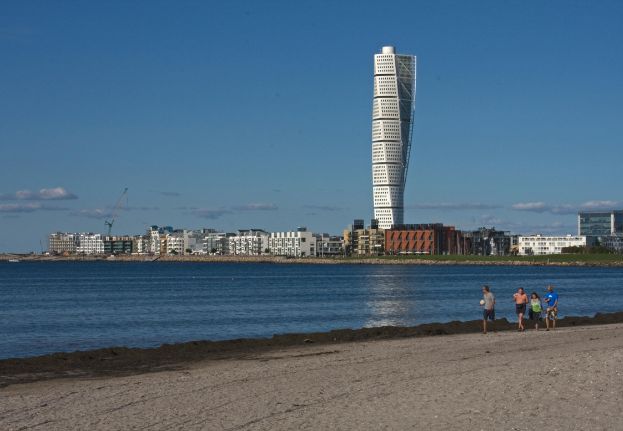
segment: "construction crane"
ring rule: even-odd
[[[105,225],[108,226],[108,236],[110,236],[113,225],[119,209],[120,209],[122,203],[122,199],[126,196],[128,190],[127,186],[121,194],[111,212],[110,219],[105,221]]]

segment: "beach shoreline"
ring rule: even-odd
[[[408,338],[424,338],[428,337],[478,333],[482,332],[482,320],[454,321],[443,323],[427,323],[409,327],[398,327],[392,326],[352,329],[338,329],[327,332],[281,334],[275,335],[270,338],[255,338],[215,341],[201,340],[162,345],[158,347],[146,348],[116,346],[92,350],[54,353],[40,356],[4,359],[0,360],[0,388],[16,384],[71,377],[93,378],[98,377],[131,375],[155,372],[172,369],[207,360],[223,360],[244,358],[248,356],[286,348],[337,345],[347,343]],[[616,324],[623,324],[623,312],[615,313],[598,313],[593,317],[568,316],[558,320],[557,327],[561,328]],[[508,332],[516,331],[516,323],[503,318],[489,324],[489,331]]]
[[[500,331],[486,335],[469,333],[437,337],[399,338],[327,344],[313,343],[255,351],[219,360],[215,358],[163,368],[152,372],[91,376],[73,375],[68,378],[16,384],[0,389],[0,428],[8,430],[28,429],[43,430],[86,429],[94,430],[143,429],[233,430],[346,429],[360,430],[401,429],[459,430],[470,429],[504,429],[527,430],[542,428],[545,422],[548,430],[585,429],[621,429],[620,404],[622,400],[623,324],[565,327],[549,332]]]

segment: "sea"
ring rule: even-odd
[[[0,359],[31,356],[115,346],[150,347],[185,341],[269,337],[275,334],[312,332],[346,328],[376,327],[389,325],[411,326],[423,323],[481,319],[481,285],[489,285],[497,300],[496,316],[516,320],[512,295],[519,286],[542,296],[547,284],[553,284],[560,295],[560,315],[591,316],[599,312],[623,311],[623,268],[578,267],[373,265],[355,264],[321,265],[302,264],[151,262],[1,262],[0,267]]]

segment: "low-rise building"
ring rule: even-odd
[[[511,254],[511,247],[513,240],[510,232],[496,230],[495,228],[489,228],[483,227],[474,231],[463,231],[461,241],[463,242],[459,246],[463,254],[479,255],[483,256],[494,255],[502,256]]]
[[[414,224],[394,225],[391,229],[385,230],[385,252],[389,254],[428,254],[432,255],[447,254],[459,254],[458,246],[461,242],[460,239],[461,233],[452,226],[445,226],[439,222],[432,224]]]
[[[129,236],[106,236],[103,238],[104,248],[104,253],[112,255],[123,254],[132,254],[133,252],[134,239]]]
[[[270,253],[277,256],[304,257],[316,256],[316,238],[312,232],[308,232],[305,228],[300,228],[296,231],[284,232],[276,232],[270,233],[268,241],[268,248]]]
[[[136,235],[132,237],[133,245],[132,244],[133,254],[149,254],[149,247],[150,241],[148,236]]]
[[[604,236],[600,237],[599,244],[603,247],[616,253],[623,253],[623,234],[619,234],[617,235],[612,235]]]
[[[102,254],[105,252],[104,247],[104,242],[101,234],[89,233],[81,233],[75,235],[77,241],[76,248],[76,253],[81,254],[85,254],[89,255],[94,254]]]
[[[75,253],[77,249],[77,234],[71,233],[55,232],[57,233],[50,234],[49,237],[48,252],[52,254]]]
[[[229,254],[240,255],[260,255],[268,253],[268,242],[269,234],[265,231],[261,229],[242,229],[244,230],[239,230],[237,235],[229,237],[228,242]]]
[[[165,234],[165,238],[164,249],[166,250],[166,254],[173,255],[185,255],[185,239],[183,231],[175,231],[172,233]]]
[[[538,255],[561,254],[563,249],[569,247],[587,247],[587,236],[572,236],[574,235],[557,236],[531,235],[529,236],[519,236],[518,241],[518,255]]]
[[[377,220],[371,219],[371,225],[367,228],[363,228],[363,220],[357,218],[352,225],[344,231],[344,247],[347,254],[360,255],[380,255],[384,254],[385,235],[383,229],[379,228]]]
[[[344,239],[339,236],[332,236],[326,233],[320,234],[315,234],[316,240],[316,256],[321,257],[325,257],[344,256]]]
[[[225,255],[229,254],[229,238],[237,235],[232,233],[218,232],[210,232],[205,235],[203,244],[204,250],[204,254],[217,255]]]

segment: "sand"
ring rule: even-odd
[[[432,337],[406,338],[326,344],[316,343],[246,353],[224,359],[211,359],[180,364],[163,371],[117,376],[66,378],[7,385],[0,390],[0,430],[133,429],[169,430],[174,429],[207,430],[341,429],[372,430],[386,429],[493,430],[572,430],[623,429],[621,402],[623,398],[623,324],[563,328],[548,332],[498,332],[485,335],[473,333]]]

